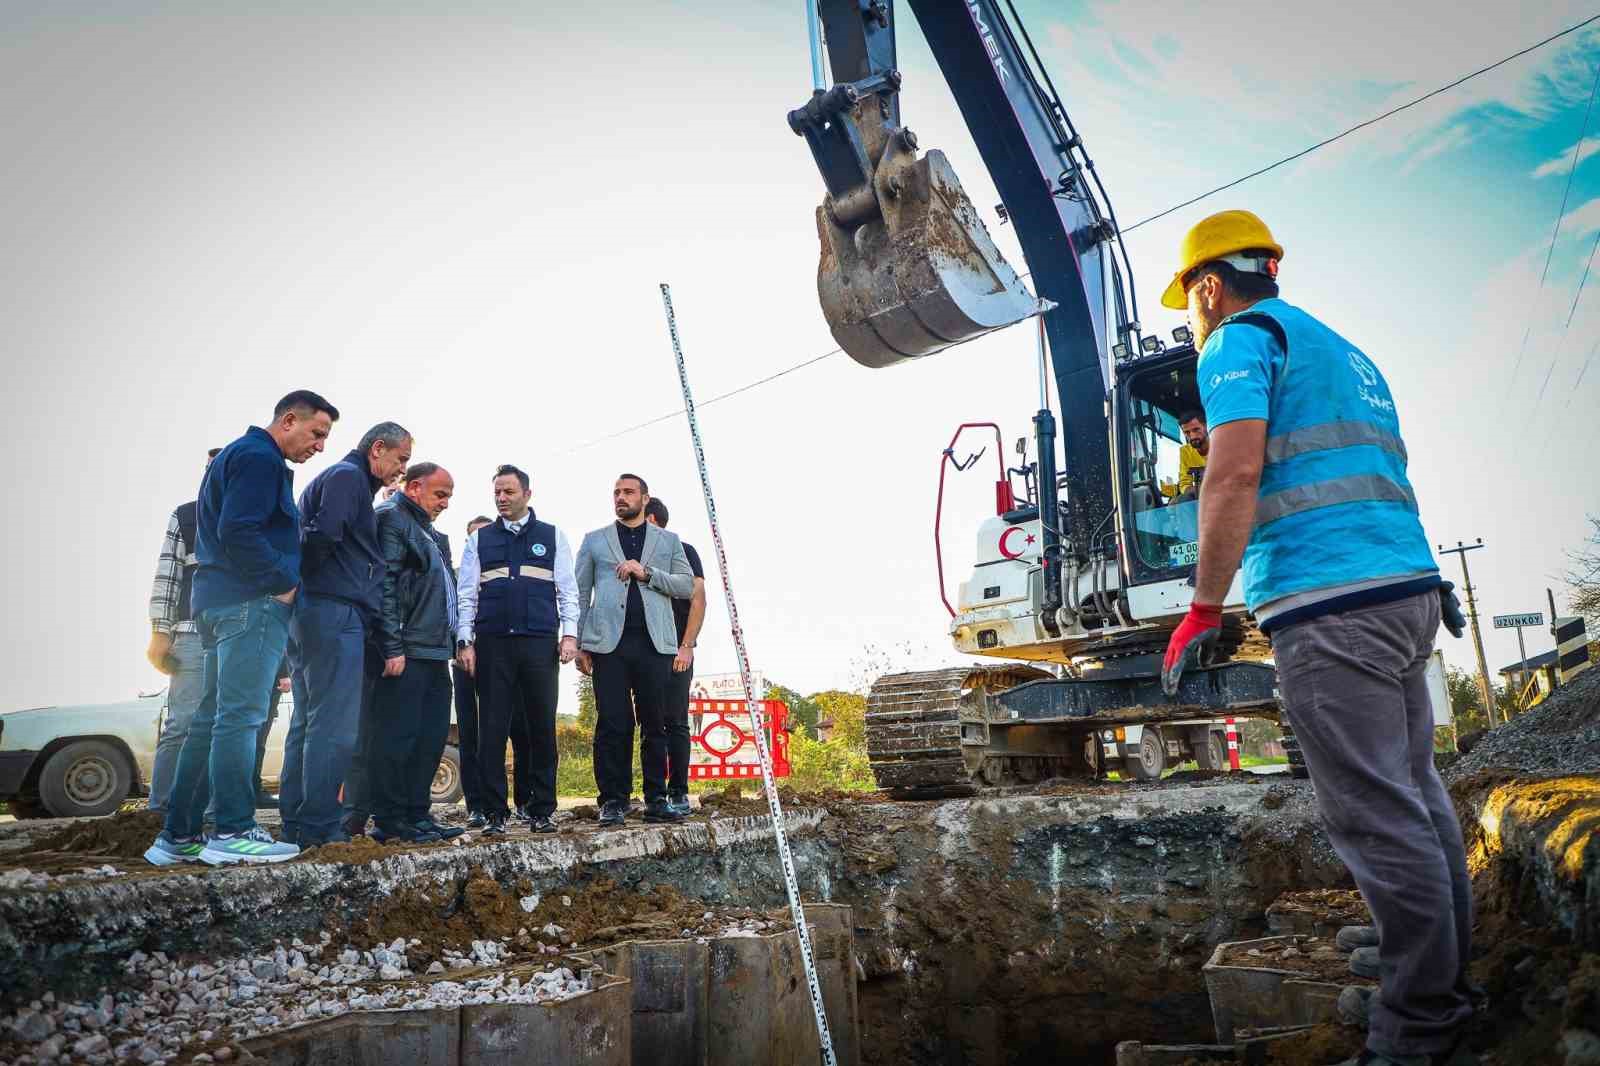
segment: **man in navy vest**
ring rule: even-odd
[[[555,832],[557,753],[555,743],[555,716],[559,694],[559,666],[572,661],[577,652],[578,601],[573,555],[566,537],[554,526],[538,519],[530,509],[531,492],[528,474],[513,465],[499,467],[493,481],[498,520],[470,534],[464,547],[458,577],[458,662],[478,679],[478,767],[487,834],[504,834],[509,814],[504,763],[506,744],[513,720],[521,716],[530,734],[531,788],[526,815],[534,832]]]
[[[303,463],[322,450],[338,411],[318,394],[301,389],[279,400],[268,428],[253,427],[221,451],[208,467],[196,502],[196,569],[191,588],[191,605],[205,651],[204,692],[180,752],[163,830],[144,855],[155,866],[199,861],[214,864],[280,862],[297,856],[299,848],[275,840],[255,823],[252,774],[257,733],[266,716],[269,690],[287,644],[289,617],[301,584],[299,518],[285,461]],[[202,839],[202,819],[211,800],[215,803],[215,833]]]
[[[353,451],[317,475],[308,485],[300,499],[304,590],[291,627],[294,705],[286,738],[279,795],[284,837],[307,847],[348,839],[340,797],[341,786],[359,808],[364,784],[359,773],[352,773],[364,704],[370,703],[368,640],[380,603],[384,566],[373,509],[373,496],[408,465],[413,445],[410,433],[395,422],[382,422],[370,428]],[[384,673],[399,671],[393,664],[385,664]]]
[[[1272,641],[1283,705],[1304,753],[1330,840],[1356,881],[1375,919],[1377,946],[1356,950],[1351,969],[1382,980],[1377,994],[1347,987],[1338,1004],[1346,1019],[1369,1023],[1367,1050],[1349,1066],[1464,1066],[1477,1061],[1463,1041],[1472,1006],[1464,972],[1470,954],[1471,892],[1458,817],[1433,763],[1433,717],[1424,673],[1442,617],[1456,634],[1449,586],[1441,581],[1409,482],[1395,399],[1373,360],[1310,314],[1279,299],[1276,279],[1283,249],[1258,217],[1232,210],[1200,221],[1185,238],[1181,262],[1162,303],[1187,310],[1200,354],[1196,373],[1211,440],[1199,506],[1199,544],[1192,606],[1171,639],[1162,674],[1167,693],[1174,694],[1191,651],[1216,638],[1225,598],[1241,561],[1245,603]]]
[[[152,811],[165,811],[171,790],[178,754],[204,690],[204,652],[191,607],[193,577],[197,567],[197,502],[189,501],[171,512],[159,555],[148,608],[152,631],[146,657],[157,670],[169,676],[166,704],[152,770],[148,808]],[[222,450],[214,447],[208,451],[207,464]]]

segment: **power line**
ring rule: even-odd
[[[1335,135],[1234,180],[1181,202],[1120,230],[1127,233],[1312,153],[1360,130],[1367,128],[1580,30],[1600,20],[1600,13],[1412,100],[1349,128]],[[841,353],[838,347],[701,402],[702,407],[741,394]],[[575,453],[681,416],[685,409],[680,408],[567,449],[566,454]],[[1026,279],[1032,271],[1018,275]]]
[[[1175,205],[1125,228],[1123,232],[1129,232],[1280,167],[1417,105],[1584,28],[1600,19],[1599,13],[1581,22],[1401,105],[1351,127],[1335,135],[1232,181]]]
[[[718,394],[698,403],[697,407],[703,407],[741,394],[841,353],[842,349],[838,347],[726,392]],[[681,408],[570,448],[566,454],[581,451],[613,439],[671,420],[685,413],[686,408]]]
[[[1538,288],[1530,307],[1529,320],[1509,384],[1514,384],[1524,358],[1533,327],[1538,318],[1538,303],[1543,291],[1569,198],[1575,174],[1582,156],[1582,148],[1587,135],[1594,105],[1596,91],[1600,91],[1600,66],[1597,66],[1595,83],[1591,91],[1579,137],[1573,148],[1573,155],[1561,203],[1556,216]],[[1543,396],[1543,385],[1539,394]]]

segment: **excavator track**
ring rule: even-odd
[[[1013,764],[1019,760],[1031,764],[1045,755],[1017,755],[989,749],[989,696],[1032,679],[1051,676],[1042,670],[1019,664],[993,666],[974,666],[886,675],[871,686],[865,720],[869,761],[879,787],[897,791],[924,791],[1003,783],[1013,775]],[[1029,776],[1025,767],[1020,776]]]

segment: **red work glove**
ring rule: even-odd
[[[1176,695],[1183,670],[1192,653],[1197,665],[1201,649],[1213,645],[1219,635],[1222,621],[1222,609],[1220,605],[1210,606],[1192,603],[1187,614],[1170,639],[1163,663],[1162,684],[1164,692],[1169,696]]]

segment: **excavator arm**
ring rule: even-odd
[[[1002,257],[942,153],[933,149],[918,159],[916,137],[901,124],[893,0],[816,0],[834,81],[789,115],[790,127],[807,139],[829,194],[816,213],[822,250],[817,283],[826,318],[841,347],[861,364],[876,367],[931,354],[1041,313],[1061,415],[1065,462],[1057,482],[1054,417],[1045,405],[1036,418],[1047,618],[1060,606],[1059,569],[1064,552],[1085,560],[1112,531],[1112,464],[1105,404],[1110,346],[1138,329],[1130,315],[1114,220],[1090,163],[1020,25],[1005,16],[1010,0],[908,0],[1000,194],[1028,262],[1037,296],[1032,296]],[[1058,514],[1054,484],[1065,488],[1065,514]]]

